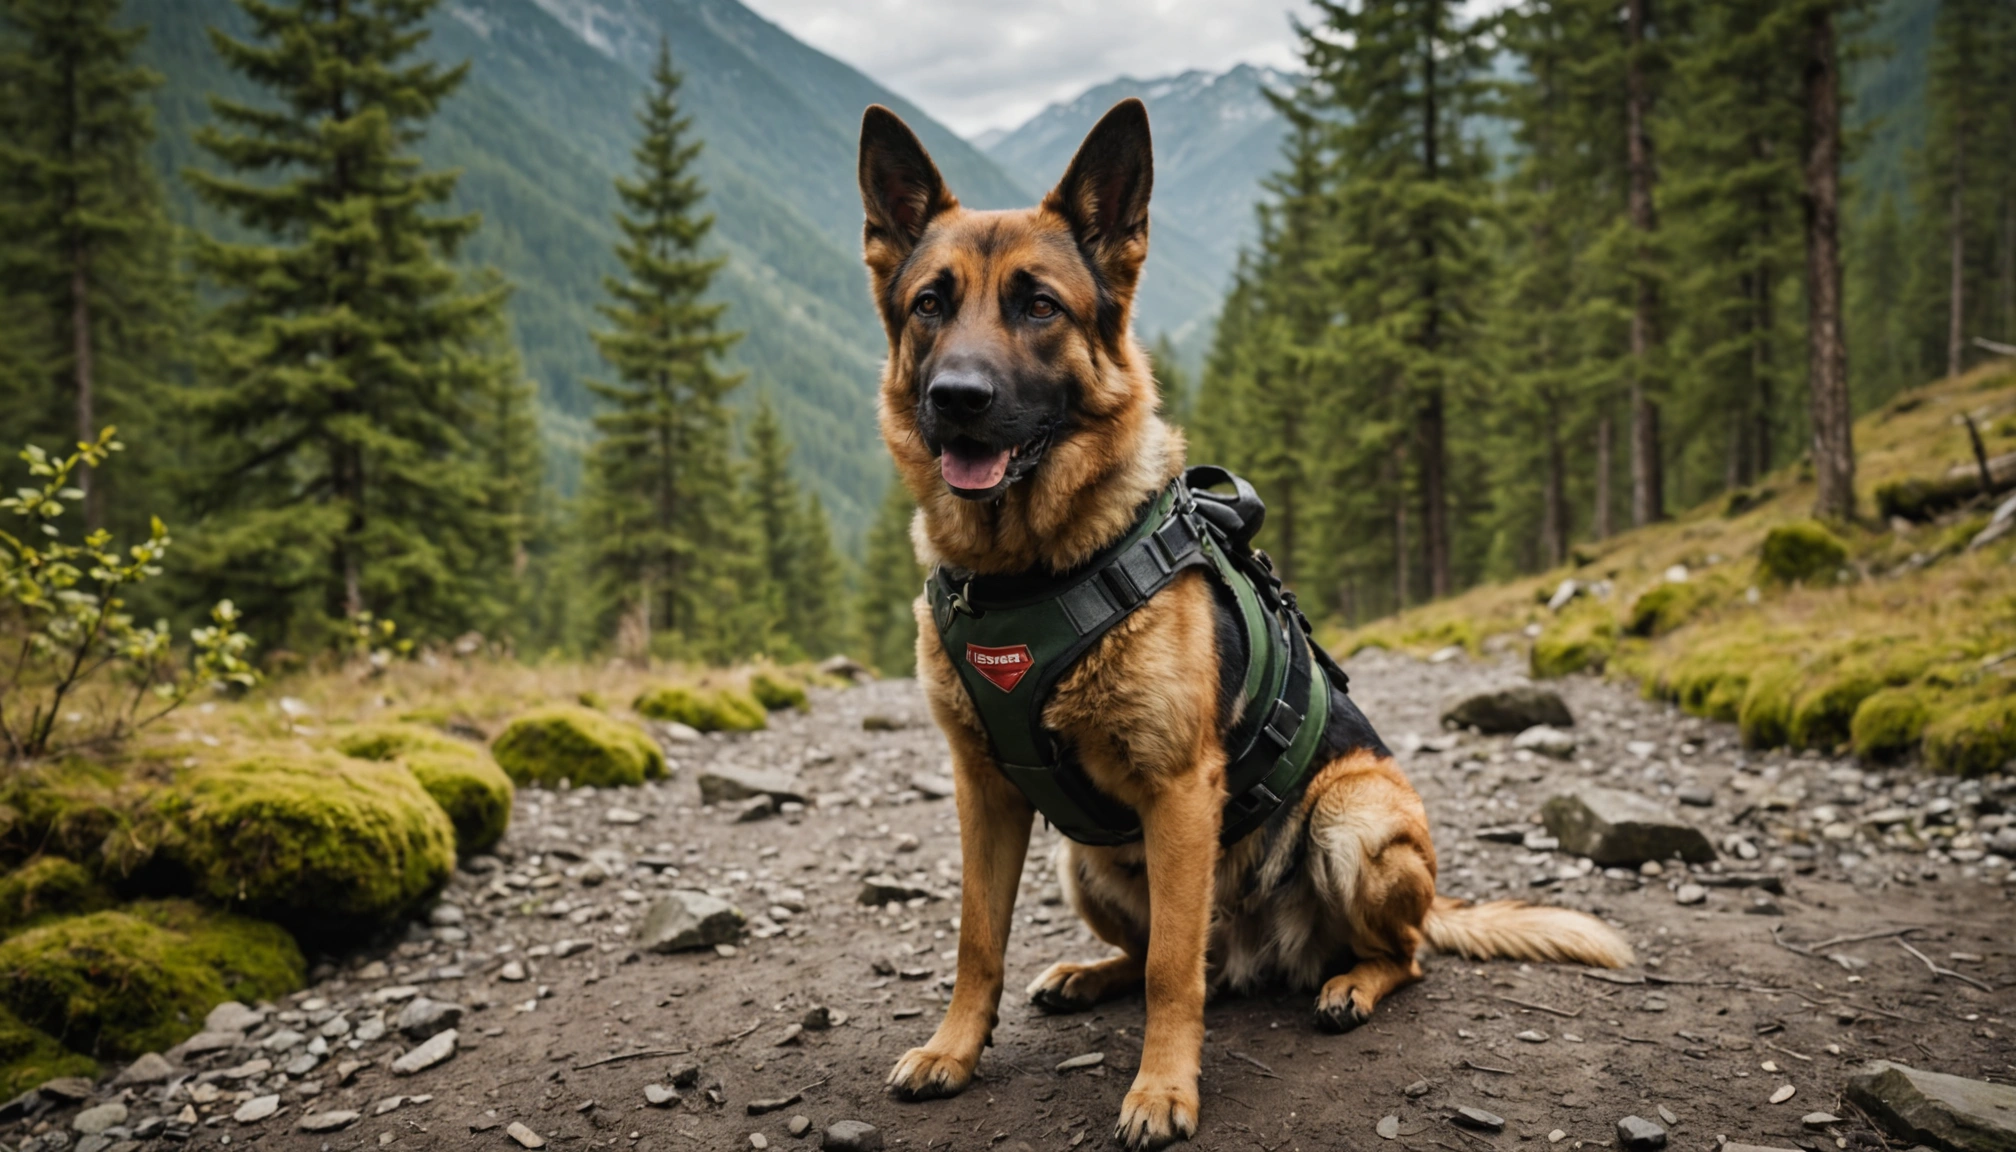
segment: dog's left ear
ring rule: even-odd
[[[1124,295],[1132,292],[1148,249],[1148,208],[1153,178],[1152,144],[1147,112],[1142,101],[1130,97],[1111,108],[1084,140],[1056,188],[1046,196],[1043,207],[1062,216],[1070,225],[1080,246],[1090,254],[1111,286]]]

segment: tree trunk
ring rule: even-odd
[[[1445,398],[1439,377],[1424,396],[1417,420],[1417,433],[1420,441],[1425,558],[1431,599],[1448,595],[1452,588],[1451,536],[1448,516]],[[1430,186],[1439,181],[1439,123],[1436,57],[1440,3],[1423,4],[1425,18],[1423,62],[1423,174]],[[1439,350],[1442,305],[1436,268],[1437,246],[1433,227],[1423,231],[1421,242],[1424,267],[1429,270],[1421,288],[1425,310],[1420,337],[1422,348],[1432,356]]]
[[[1963,355],[1965,299],[1964,270],[1965,245],[1964,240],[1965,144],[1965,111],[1963,107],[1957,112],[1952,169],[1952,186],[1949,213],[1949,316],[1946,376],[1956,376],[1963,370]]]
[[[1854,515],[1854,457],[1842,314],[1842,276],[1839,239],[1839,185],[1841,153],[1839,65],[1834,16],[1830,6],[1817,5],[1809,18],[1805,89],[1807,109],[1807,154],[1805,158],[1805,216],[1807,231],[1809,329],[1809,379],[1813,434],[1813,463],[1818,489],[1814,513],[1824,518],[1849,519]]]
[[[1420,451],[1420,469],[1424,543],[1430,598],[1441,598],[1451,592],[1451,563],[1446,484],[1446,435],[1443,391],[1438,386],[1428,393],[1418,414],[1417,429]]]
[[[1651,97],[1642,57],[1650,0],[1627,0],[1628,50],[1626,60],[1627,163],[1629,180],[1628,211],[1632,227],[1638,234],[1630,338],[1631,371],[1630,392],[1633,525],[1641,526],[1664,518],[1658,406],[1648,390],[1651,354],[1659,338],[1655,328],[1656,285],[1642,267],[1651,257],[1649,241],[1657,226],[1653,197],[1655,177],[1648,125]]]
[[[88,257],[81,245],[72,253],[72,269],[70,291],[74,378],[76,398],[77,440],[88,444],[96,439],[93,348],[89,299]],[[89,466],[80,466],[74,475],[78,487],[85,493],[83,502],[87,530],[94,531],[103,526],[102,498]]]
[[[1566,562],[1569,531],[1569,512],[1566,501],[1565,454],[1560,433],[1561,407],[1558,398],[1548,396],[1545,420],[1546,455],[1547,459],[1543,496],[1543,542],[1545,566],[1554,567]]]
[[[1408,606],[1410,585],[1406,487],[1406,449],[1404,443],[1395,447],[1390,473],[1394,492],[1393,508],[1394,530],[1395,612],[1402,611]]]
[[[1614,441],[1614,420],[1607,401],[1599,413],[1596,431],[1596,462],[1595,495],[1592,534],[1598,540],[1607,538],[1614,529],[1613,511]]]
[[[1749,469],[1749,479],[1760,479],[1769,473],[1773,465],[1772,438],[1774,433],[1775,390],[1774,383],[1775,367],[1772,354],[1771,335],[1774,328],[1774,305],[1772,294],[1776,277],[1767,266],[1765,273],[1759,277],[1757,308],[1758,323],[1763,334],[1755,346],[1755,371],[1756,388],[1753,430],[1750,437],[1753,454]]]

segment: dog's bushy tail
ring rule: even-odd
[[[1425,934],[1430,945],[1438,951],[1455,953],[1477,960],[1497,958],[1539,962],[1569,962],[1608,968],[1624,967],[1634,961],[1633,950],[1620,934],[1593,916],[1575,911],[1508,900],[1478,904],[1438,895],[1425,921]]]

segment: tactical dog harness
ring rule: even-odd
[[[1296,792],[1312,765],[1328,717],[1330,684],[1345,690],[1345,676],[1309,637],[1309,623],[1251,540],[1264,520],[1264,506],[1250,485],[1220,467],[1192,467],[1147,503],[1127,535],[1070,571],[1058,575],[1039,570],[1008,575],[977,575],[941,565],[927,582],[927,593],[942,645],[975,705],[999,768],[1063,836],[1090,845],[1121,845],[1141,839],[1142,828],[1135,811],[1097,788],[1066,741],[1041,725],[1042,708],[1063,676],[1105,634],[1190,567],[1205,568],[1233,596],[1243,628],[1246,658],[1236,722],[1225,736],[1227,794],[1220,841],[1229,846],[1259,826]],[[1227,497],[1207,490],[1228,483],[1237,494]]]

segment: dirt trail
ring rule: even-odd
[[[490,872],[458,874],[445,899],[466,914],[446,930],[417,925],[396,949],[347,959],[248,1035],[247,1046],[188,1060],[196,1075],[174,1087],[128,1090],[129,1116],[94,1152],[203,1096],[194,1142],[297,1149],[515,1149],[507,1127],[520,1122],[558,1148],[725,1149],[796,1146],[787,1125],[857,1120],[877,1126],[888,1148],[1062,1149],[1104,1145],[1138,1058],[1144,1011],[1139,997],[1078,1016],[1039,1015],[1015,991],[1052,960],[1104,954],[1062,904],[1047,862],[1055,835],[1039,829],[1020,897],[1000,1027],[973,1089],[947,1102],[896,1103],[880,1087],[893,1060],[934,1028],[952,975],[958,856],[954,805],[910,787],[946,770],[943,745],[912,682],[817,693],[811,714],[778,716],[772,732],[677,745],[671,781],[621,793],[521,791],[513,828]],[[1711,1149],[1718,1138],[1820,1151],[1882,1144],[1839,1094],[1846,1075],[1876,1056],[1976,1078],[2016,1081],[2016,882],[1969,837],[1951,854],[1883,849],[1855,828],[1866,818],[1997,823],[2016,796],[1836,761],[1743,753],[1730,726],[1700,722],[1593,679],[1558,684],[1578,719],[1576,762],[1526,757],[1506,738],[1467,737],[1441,752],[1440,710],[1468,693],[1519,681],[1514,665],[1421,662],[1373,653],[1350,661],[1354,695],[1427,798],[1446,892],[1467,896],[1518,895],[1590,910],[1624,926],[1642,967],[1603,979],[1570,968],[1430,958],[1428,980],[1389,999],[1370,1024],[1347,1036],[1318,1034],[1307,994],[1223,1000],[1210,1006],[1198,1148],[1379,1148],[1382,1117],[1405,1149],[1524,1149],[1616,1146],[1615,1122],[1632,1113],[1662,1123],[1676,1149]],[[1672,889],[1688,877],[1580,868],[1571,856],[1477,838],[1479,829],[1524,824],[1554,791],[1585,781],[1709,803],[1679,809],[1724,848],[1725,869],[1769,873],[1783,892],[1710,886],[1704,904],[1680,906]],[[649,900],[672,886],[708,888],[748,912],[755,930],[733,954],[639,954],[629,941]],[[370,1019],[416,995],[466,1006],[453,1058],[410,1077],[392,1073],[400,1035],[351,1046]],[[808,802],[803,811],[752,823],[701,805],[696,777],[719,764],[795,773]],[[1908,927],[1919,952],[1998,991],[1938,976],[1891,938],[1830,946],[1809,957],[1773,943],[1777,927],[1795,943]],[[894,909],[858,903],[863,877],[886,873],[931,893]],[[278,1030],[314,1036],[342,1030],[318,1063],[298,1044],[252,1050]],[[1448,1118],[1462,1106],[1502,1116],[1499,1134],[1460,1130]],[[645,1094],[691,1063],[699,1078],[663,1108]],[[302,1116],[342,1110],[363,1114],[333,1133],[300,1132]],[[283,1111],[247,1124],[230,1118],[245,1102],[274,1093]],[[790,1029],[821,1004],[842,1024],[823,1031]],[[1095,1051],[1104,1063],[1059,1074],[1058,1062]],[[796,1102],[753,1117],[750,1102],[796,1096]],[[1846,1118],[1819,1130],[1801,1125],[1816,1110]],[[1766,828],[1796,829],[1811,845],[1782,844]],[[271,1057],[272,1069],[229,1078],[254,1057]],[[15,1146],[29,1133],[15,1124],[0,1139]],[[40,1118],[67,1130],[69,1110]]]

